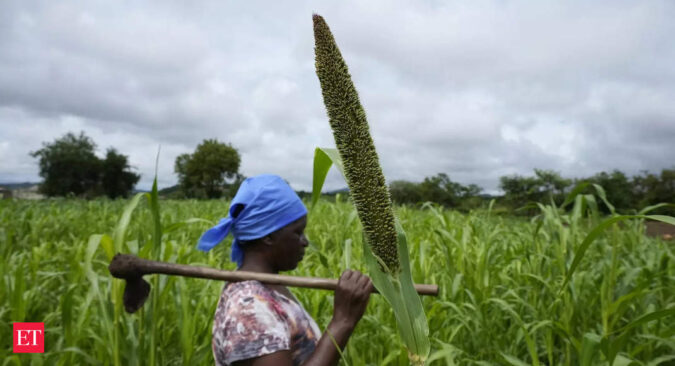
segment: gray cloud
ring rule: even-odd
[[[629,173],[673,167],[675,151],[675,50],[671,38],[675,31],[675,5],[670,1],[636,2],[627,1],[536,3],[522,1],[428,2],[383,1],[334,3],[202,2],[198,5],[168,2],[123,5],[103,2],[9,2],[3,2],[0,19],[0,181],[38,180],[37,163],[27,154],[69,131],[84,131],[97,142],[101,154],[110,145],[127,155],[142,177],[140,188],[150,187],[157,150],[160,144],[159,186],[174,185],[173,162],[177,155],[192,151],[203,138],[214,138],[232,143],[242,154],[242,172],[247,175],[269,172],[282,175],[298,189],[310,189],[313,147],[334,145],[313,64],[312,11],[324,15],[335,34],[364,104],[387,179],[418,180],[443,171],[453,179],[495,190],[501,174],[530,174],[535,167],[555,169],[571,177],[619,168]],[[330,174],[328,189],[344,186],[337,174]]]

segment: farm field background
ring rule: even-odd
[[[438,284],[442,290],[439,298],[423,297],[432,343],[431,365],[551,365],[606,364],[601,348],[616,353],[615,365],[672,365],[675,361],[675,255],[673,242],[646,237],[643,220],[629,220],[611,226],[591,244],[568,286],[562,287],[563,279],[582,240],[602,219],[592,207],[577,203],[574,210],[564,214],[549,206],[541,206],[538,219],[496,215],[488,209],[462,214],[429,205],[419,208],[397,207],[396,212],[408,236],[414,282]],[[158,201],[162,226],[158,226],[144,194],[133,200],[86,200],[0,201],[0,326],[3,331],[0,350],[1,365],[80,365],[212,365],[211,342],[212,317],[223,283],[164,276],[146,276],[154,289],[141,311],[131,315],[125,313],[120,302],[124,282],[112,279],[106,268],[116,248],[145,257],[179,263],[234,269],[228,250],[231,238],[207,254],[197,251],[194,244],[209,224],[197,218],[215,222],[227,212],[228,201]],[[351,203],[339,198],[335,203],[322,201],[311,211],[306,233],[312,243],[298,269],[288,274],[337,278],[346,267],[362,270],[360,225]],[[350,340],[343,365],[404,365],[408,358],[400,346],[391,309],[375,294],[365,315]],[[13,321],[45,322],[45,354],[13,354],[10,333]],[[332,315],[332,295],[325,291],[291,289],[323,329]],[[127,206],[128,227],[117,226]],[[655,312],[660,315],[645,319],[640,317]],[[131,212],[130,202],[139,205]]]

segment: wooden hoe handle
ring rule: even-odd
[[[317,289],[332,290],[337,290],[338,280],[334,279],[310,277],[304,277],[241,271],[228,271],[205,267],[170,263],[143,259],[132,255],[117,253],[111,262],[109,269],[114,277],[130,280],[148,274],[162,274],[236,282],[237,281],[256,280],[268,284]],[[439,286],[431,284],[415,284],[415,288],[420,295],[426,295],[437,296],[439,292]],[[376,288],[372,292],[377,293]]]

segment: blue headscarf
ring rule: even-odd
[[[276,175],[261,175],[249,178],[243,182],[231,203],[228,216],[220,220],[218,224],[204,233],[199,240],[197,248],[203,251],[208,251],[227,237],[231,231],[234,238],[231,251],[231,259],[240,267],[243,261],[243,252],[240,246],[240,241],[248,241],[263,237],[307,215],[307,209],[297,195],[283,179]]]

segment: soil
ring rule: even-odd
[[[646,235],[653,237],[659,237],[665,240],[675,240],[675,226],[660,222],[653,221],[649,221],[645,223],[646,225]]]

